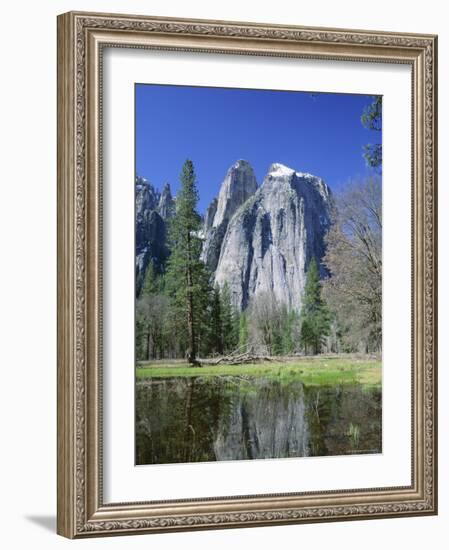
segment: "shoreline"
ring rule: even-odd
[[[360,384],[366,386],[381,386],[382,380],[382,362],[378,359],[341,356],[328,356],[324,357],[294,357],[283,359],[274,357],[270,361],[236,365],[228,365],[224,364],[212,365],[208,364],[201,367],[191,367],[183,360],[163,361],[156,361],[136,366],[136,381],[142,381],[157,378],[210,378],[224,376],[236,376],[243,377],[249,381],[254,378],[264,378],[272,380],[287,381],[297,380],[309,385]]]

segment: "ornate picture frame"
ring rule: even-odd
[[[71,12],[58,16],[58,473],[58,533],[68,538],[330,521],[428,515],[437,514],[437,157],[437,36],[429,35],[347,30],[139,16]],[[103,457],[103,274],[102,251],[103,235],[102,80],[102,58],[105,48],[123,48],[228,54],[236,54],[250,58],[260,56],[406,65],[411,68],[412,102],[411,185],[412,189],[411,268],[412,288],[411,413],[411,484],[406,486],[247,495],[153,501],[150,493],[146,502],[104,502]]]

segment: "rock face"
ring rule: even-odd
[[[175,202],[172,196],[171,191],[170,184],[166,183],[163,188],[159,201],[158,206],[158,212],[162,218],[162,219],[166,220],[173,216],[175,211]]]
[[[143,178],[137,176],[136,180],[135,199],[136,209],[135,213],[136,219],[136,292],[138,294],[143,283],[147,267],[151,261],[157,271],[161,269],[168,257],[167,240],[167,220],[174,214],[175,204],[169,184],[165,185],[160,195],[149,182]]]
[[[240,310],[244,310],[254,297],[266,293],[272,294],[279,303],[286,304],[289,309],[300,311],[308,264],[313,256],[319,263],[324,254],[324,237],[330,225],[330,211],[332,200],[329,188],[319,177],[296,171],[281,164],[273,163],[259,188],[251,165],[246,160],[239,160],[229,168],[219,192],[218,198],[214,199],[206,211],[202,233],[204,237],[202,257],[213,275],[214,283],[229,285],[233,304]],[[136,291],[140,291],[148,264],[152,262],[156,270],[162,270],[169,253],[167,246],[167,222],[175,211],[175,202],[168,184],[164,186],[162,193],[158,193],[150,183],[142,178],[136,178]]]
[[[217,198],[214,198],[208,207],[206,211],[205,217],[204,220],[204,227],[205,231],[207,231],[211,229],[213,224],[213,222],[217,209],[218,202]]]
[[[255,181],[250,183],[246,192],[242,192],[237,196],[248,198],[242,202],[231,199],[230,186],[226,178],[220,191],[217,210],[212,227],[206,233],[204,257],[214,274],[215,282],[221,286],[228,283],[234,305],[241,310],[245,309],[254,297],[263,293],[273,293],[279,303],[285,303],[289,309],[300,310],[308,263],[313,256],[320,261],[324,253],[324,238],[330,223],[331,192],[319,177],[299,172],[280,164],[272,164],[260,188],[255,189]],[[245,165],[245,171],[249,174],[249,168]],[[248,178],[243,180],[248,183]]]
[[[239,460],[292,457],[305,457],[309,455],[309,445],[310,437],[307,419],[307,406],[303,386],[283,388],[279,385],[264,380],[255,382],[257,391],[250,396],[239,394],[234,395],[232,401],[232,407],[227,418],[222,417],[213,444],[216,460]]]
[[[206,214],[204,227],[205,235],[202,257],[212,272],[216,270],[222,243],[230,220],[239,207],[247,201],[257,190],[257,183],[254,172],[250,164],[244,160],[240,160],[233,164],[229,169],[221,186],[218,199],[214,199],[208,208]]]

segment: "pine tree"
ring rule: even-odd
[[[297,322],[297,316],[296,311],[292,310],[288,312],[284,310],[283,313],[282,340],[282,353],[287,355],[292,354],[295,350],[294,334]]]
[[[210,346],[211,350],[221,355],[223,354],[223,333],[222,312],[220,294],[220,289],[217,283],[212,293],[210,312],[211,310],[210,321]]]
[[[145,321],[139,311],[137,311],[136,316],[135,341],[135,350],[136,360],[139,361],[146,359],[145,350],[146,341],[147,341],[146,335],[147,331],[145,329]]]
[[[201,248],[202,244],[198,234],[201,226],[201,218],[197,211],[198,191],[196,185],[196,178],[192,161],[186,160],[183,166],[180,178],[181,182],[181,187],[176,200],[176,215],[171,219],[169,229],[169,237],[171,252],[167,267],[167,282],[176,307],[179,312],[187,333],[187,346],[186,355],[188,362],[193,365],[197,364],[198,337],[202,326],[202,318],[206,310],[209,297],[209,277],[204,264],[200,259]]]
[[[141,296],[159,293],[163,291],[164,285],[164,280],[163,275],[157,273],[155,269],[152,261],[150,261],[145,272],[145,274],[140,295]]]
[[[313,328],[311,318],[304,316],[302,320],[300,335],[300,339],[301,345],[304,349],[307,354],[311,346],[314,350],[315,342],[315,334]]]
[[[310,348],[315,355],[321,352],[324,337],[329,334],[330,326],[330,318],[328,309],[321,295],[321,286],[318,265],[314,256],[309,264],[304,292],[301,314],[301,327],[300,338],[301,344],[307,353]]]
[[[249,331],[247,313],[243,311],[240,315],[239,320],[239,347],[242,348],[242,347],[248,345]]]
[[[283,340],[282,327],[278,325],[274,327],[272,342],[271,353],[274,355],[282,355],[283,353]]]
[[[381,132],[382,128],[382,96],[375,96],[372,103],[364,109],[361,119],[362,125],[367,129]],[[382,143],[377,143],[375,144],[369,144],[364,146],[364,151],[363,155],[365,159],[367,166],[372,168],[380,173],[382,170]]]
[[[239,321],[237,312],[232,304],[230,290],[228,283],[225,282],[221,290],[221,305],[222,315],[223,337],[223,343],[224,351],[227,352],[233,351],[237,346],[239,338]]]

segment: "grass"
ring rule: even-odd
[[[239,365],[206,365],[202,367],[190,367],[187,363],[178,361],[157,361],[150,363],[141,363],[136,370],[137,379],[181,377],[195,377],[236,376],[248,378],[256,377],[270,379],[276,379],[282,382],[301,381],[307,385],[360,384],[364,386],[380,386],[382,375],[381,361],[372,359],[361,359],[351,356],[337,356],[333,357],[303,358],[289,358],[288,360]]]

